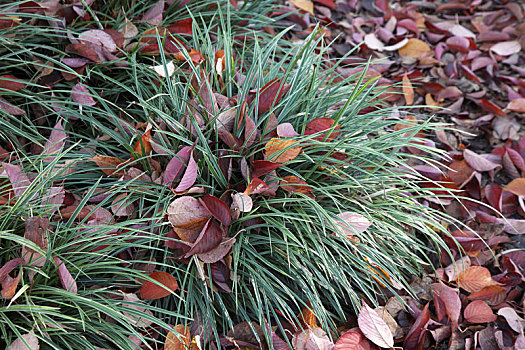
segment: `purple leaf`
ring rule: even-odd
[[[62,61],[63,63],[72,68],[79,68],[93,61],[90,60],[85,58],[63,58]]]
[[[21,258],[15,258],[5,263],[0,269],[0,283],[5,279],[12,270],[21,265],[25,264],[25,260]]]
[[[223,236],[223,232],[218,222],[210,218],[204,227],[189,251],[186,253],[185,257],[189,257],[195,254],[199,254],[208,252],[214,249],[219,246],[222,240]]]
[[[464,158],[467,163],[474,169],[481,172],[493,170],[502,166],[495,163],[472,151],[465,149],[463,153]]]
[[[98,45],[110,52],[114,52],[117,50],[117,46],[112,37],[107,33],[102,30],[96,29],[91,29],[93,30],[88,30],[80,34],[78,38],[80,42],[88,42],[93,44]]]
[[[21,115],[25,115],[26,113],[25,111],[19,108],[14,106],[8,102],[8,101],[1,97],[0,98],[0,109],[4,111],[9,114],[14,115],[12,116]]]
[[[245,138],[246,146],[251,146],[254,142],[256,138],[257,134],[256,125],[254,121],[247,115],[246,114],[245,126],[245,130],[244,135],[245,133]]]
[[[24,334],[19,337],[12,342],[7,349],[8,350],[39,350],[40,348],[39,341],[35,334],[33,332],[29,332],[29,333]]]
[[[84,105],[88,106],[92,106],[96,104],[96,102],[90,94],[87,88],[83,85],[79,83],[77,83],[72,89],[71,96],[74,102]]]
[[[204,253],[198,254],[200,260],[205,263],[214,263],[220,260],[226,256],[236,241],[236,237],[231,237],[233,238],[228,238],[224,239],[218,246],[213,249],[209,251]]]
[[[53,258],[58,270],[58,273],[62,286],[64,289],[76,294],[77,292],[77,286],[76,282],[69,271],[68,270],[66,266],[58,257]]]
[[[279,137],[296,137],[300,135],[295,131],[295,130],[292,124],[290,123],[283,123],[277,126],[277,133]]]
[[[192,146],[186,146],[180,150],[176,155],[168,164],[165,171],[164,178],[164,184],[169,184],[175,180],[180,173],[183,167],[188,161],[193,148]]]
[[[45,143],[44,148],[42,155],[52,155],[58,152],[63,148],[67,134],[65,133],[60,120],[55,126],[51,133],[51,134],[47,142]],[[45,157],[45,161],[52,161],[56,158],[53,156]]]
[[[195,183],[197,176],[197,164],[194,159],[193,156],[193,152],[191,152],[188,164],[185,172],[180,182],[176,188],[175,189],[176,192],[180,192],[184,191],[188,189]]]
[[[201,201],[217,220],[219,220],[223,225],[227,226],[230,224],[231,220],[230,210],[227,204],[223,201],[217,197],[207,194],[201,198]]]
[[[13,188],[14,193],[16,197],[21,197],[24,193],[31,183],[26,175],[22,170],[20,166],[7,163],[1,163],[6,172]]]
[[[150,7],[142,17],[142,21],[144,21],[149,24],[155,26],[159,25],[162,21],[163,17],[164,5],[164,0],[162,0],[157,2],[154,6]]]
[[[457,291],[441,283],[434,283],[431,285],[434,296],[434,299],[436,306],[440,301],[444,307],[444,312],[448,315],[449,319],[452,323],[452,327],[454,328],[457,326],[461,310],[461,301]],[[438,309],[437,313],[439,318],[442,313]]]
[[[377,314],[375,310],[371,309],[363,300],[362,303],[362,308],[358,316],[358,324],[360,329],[367,338],[375,344],[381,347],[386,348],[390,348],[394,346],[394,341],[392,333],[389,327],[383,319]]]

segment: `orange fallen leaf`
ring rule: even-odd
[[[265,145],[265,151],[266,155],[269,159],[278,163],[285,163],[294,159],[301,153],[302,147],[298,146],[294,147],[298,142],[292,139],[287,139],[273,138]]]
[[[295,192],[302,193],[306,195],[311,198],[314,198],[312,188],[303,180],[296,176],[292,175],[284,177],[280,183],[280,187],[284,190],[288,192]]]
[[[463,289],[471,293],[479,291],[486,287],[498,284],[492,278],[490,272],[487,268],[480,266],[470,266],[458,275],[457,281],[459,286]]]
[[[150,300],[162,298],[171,294],[171,292],[178,288],[178,284],[175,278],[170,274],[166,272],[160,271],[155,271],[149,275],[150,278],[158,282],[158,284],[150,281],[145,281],[142,286],[137,293],[140,293],[142,299],[150,299]]]
[[[402,56],[416,58],[420,58],[424,56],[427,52],[432,51],[428,44],[423,41],[419,39],[412,38],[408,39],[408,43],[398,50],[398,53]]]
[[[410,78],[409,80],[408,76],[406,72],[403,76],[402,81],[402,89],[406,103],[406,105],[411,105],[414,101],[414,90],[411,83]]]
[[[171,331],[167,334],[164,347],[164,350],[186,350],[190,348],[191,338],[190,331],[189,327],[179,324],[175,326],[175,331],[176,332]],[[175,332],[179,334],[181,340],[176,336]]]
[[[525,178],[516,178],[504,187],[504,190],[512,193],[519,196],[525,196]]]
[[[425,96],[425,103],[428,107],[430,109],[434,110],[439,109],[437,108],[441,106],[437,101],[436,102],[430,93],[427,93]]]
[[[120,159],[115,157],[96,155],[88,160],[95,162],[101,169],[106,175],[114,177],[119,177],[123,175],[123,170],[117,168],[125,162]]]
[[[143,157],[151,153],[152,149],[151,142],[152,138],[151,137],[151,129],[148,129],[135,144],[133,148],[134,153],[137,154],[141,155]]]
[[[291,3],[296,7],[313,15],[314,15],[314,5],[312,1],[310,0],[290,0]]]

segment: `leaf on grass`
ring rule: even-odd
[[[10,272],[19,266],[25,264],[25,260],[21,258],[14,258],[5,263],[0,269],[0,282],[1,282],[8,276]]]
[[[153,26],[157,26],[158,25],[162,22],[163,18],[163,14],[165,2],[164,0],[160,0],[154,5],[147,10],[142,17],[142,21],[143,21]]]
[[[313,9],[314,11],[314,5],[312,1],[310,0],[290,0],[290,1],[295,7],[311,14],[312,15],[314,15]]]
[[[225,202],[218,198],[211,195],[207,194],[200,199],[212,215],[224,225],[227,226],[229,225],[231,221],[230,210]]]
[[[111,35],[102,30],[96,29],[92,29],[81,33],[78,38],[80,42],[84,43],[88,42],[99,46],[110,52],[114,52],[117,50],[117,46]]]
[[[402,89],[404,96],[406,104],[407,105],[411,105],[414,101],[414,90],[412,86],[412,84],[409,78],[408,77],[407,73],[405,73],[402,78]]]
[[[42,155],[53,155],[59,152],[63,148],[67,135],[64,130],[62,126],[61,119],[55,126],[51,133],[51,134],[47,142],[45,143],[44,148]],[[54,160],[55,157],[46,157],[45,160],[50,161]]]
[[[476,292],[471,293],[467,298],[470,300],[483,300],[492,305],[497,305],[505,301],[506,295],[506,291],[504,287],[496,285],[491,285],[480,290]]]
[[[245,194],[237,193],[233,194],[232,195],[232,200],[233,200],[232,204],[230,208],[232,212],[232,216],[235,220],[239,218],[241,212],[249,212],[252,210],[253,206],[253,202],[250,196]]]
[[[304,194],[311,198],[314,198],[313,191],[311,187],[307,182],[294,175],[290,175],[283,178],[280,183],[280,187],[284,190],[288,192],[295,192]]]
[[[419,39],[411,38],[403,47],[398,50],[399,56],[406,56],[416,58],[420,58],[424,56],[427,52],[431,51],[429,45],[423,41]]]
[[[255,178],[259,178],[271,172],[279,167],[283,166],[283,164],[275,162],[263,160],[258,160],[253,162],[252,163],[252,168],[253,170],[251,175]]]
[[[1,295],[2,297],[9,300],[10,299],[15,295],[17,287],[21,279],[21,275],[20,273],[14,278],[8,275],[1,281],[1,288],[2,286]]]
[[[3,168],[6,172],[16,197],[21,197],[25,192],[31,183],[26,174],[22,170],[20,166],[7,163],[1,163]]]
[[[304,135],[311,135],[323,132],[324,131],[329,131],[333,127],[333,131],[328,135],[328,132],[315,137],[312,139],[319,141],[327,141],[331,141],[338,137],[340,133],[339,131],[341,127],[338,123],[334,128],[333,126],[335,121],[330,118],[321,117],[313,120],[308,123],[305,129]]]
[[[468,304],[463,313],[466,320],[471,323],[487,323],[495,321],[497,317],[492,311],[492,309],[488,306],[486,302],[482,300],[476,300]]]
[[[88,160],[96,163],[106,175],[114,177],[120,177],[124,174],[123,170],[122,170],[117,167],[123,163],[123,161],[115,157],[114,157],[96,155]]]
[[[522,48],[521,49],[521,44],[517,41],[505,41],[496,44],[491,47],[490,50],[491,51],[501,56],[509,56],[520,52]]]
[[[358,324],[360,329],[367,338],[375,344],[381,347],[390,348],[394,346],[394,341],[392,333],[389,327],[383,319],[372,309],[362,300],[362,307],[358,316]]]
[[[246,114],[245,123],[244,135],[246,146],[249,147],[255,142],[257,135],[257,130],[256,125],[252,118],[251,118],[247,115]]]
[[[431,285],[434,296],[434,303],[436,306],[438,317],[440,320],[444,315],[445,312],[448,316],[451,322],[454,329],[458,322],[461,310],[461,302],[457,291],[441,283],[434,283]],[[445,310],[439,309],[441,304]]]
[[[25,87],[26,85],[21,80],[16,77],[12,75],[0,75],[0,89],[4,89],[13,91],[17,91]]]
[[[16,116],[21,115],[25,115],[26,113],[25,111],[19,108],[14,106],[8,102],[8,101],[1,97],[0,98],[0,109],[11,115]]]
[[[196,240],[192,245],[191,248],[185,255],[186,258],[192,256],[190,255],[205,253],[210,251],[214,249],[219,246],[223,238],[223,231],[221,227],[218,222],[210,218],[204,227]]]
[[[60,279],[62,287],[66,290],[76,294],[78,290],[76,282],[64,263],[57,257],[53,257],[54,262],[57,267],[59,279]]]
[[[151,318],[153,315],[152,311],[143,306],[143,302],[139,299],[137,295],[133,293],[124,293],[122,305],[124,308],[136,310],[141,314],[147,315]],[[126,317],[127,317],[131,324],[140,327],[146,327],[152,324],[153,321],[149,318],[136,315],[136,313],[131,314],[124,311],[121,313]]]
[[[490,272],[487,268],[480,266],[470,266],[464,271],[459,274],[457,279],[459,287],[469,292],[476,292],[481,290],[486,287],[496,284],[496,283],[492,278]]]
[[[39,350],[40,348],[39,341],[35,334],[33,332],[29,332],[29,333],[24,334],[19,337],[12,342],[7,349],[8,350]]]
[[[292,124],[290,123],[282,123],[277,126],[277,134],[280,138],[287,137],[295,137],[300,136],[295,130]]]
[[[111,209],[115,216],[128,216],[132,215],[135,211],[135,206],[132,199],[130,198],[128,193],[121,193],[113,200],[112,204]]]
[[[177,178],[184,166],[188,161],[193,148],[192,146],[185,146],[177,153],[175,157],[173,157],[167,165],[164,176],[164,184],[170,184]]]
[[[175,331],[169,331],[166,338],[164,346],[164,350],[185,350],[190,349],[191,338],[190,331],[189,327],[181,324],[175,325]],[[179,337],[176,337],[178,333]]]
[[[274,105],[278,103],[283,96],[288,92],[290,86],[280,81],[277,77],[271,81],[261,88],[259,96],[259,103],[257,107],[258,113],[260,115],[271,110]]]
[[[233,245],[236,241],[235,236],[230,238],[225,238],[218,246],[211,250],[207,252],[198,254],[200,260],[205,263],[214,263],[224,258],[230,251]]]
[[[79,83],[78,83],[72,88],[71,92],[71,96],[74,102],[84,105],[88,106],[92,106],[96,105],[96,102],[92,96],[87,88],[83,85]]]
[[[190,188],[195,182],[197,178],[198,173],[197,164],[194,159],[193,155],[193,151],[191,151],[185,173],[184,174],[180,182],[176,188],[175,189],[176,192],[181,192],[186,190]]]
[[[182,196],[173,201],[167,208],[168,219],[174,228],[174,230],[183,242],[194,243],[211,214],[208,209],[197,199],[190,196]]]
[[[186,34],[193,35],[192,27],[193,19],[191,18],[187,18],[189,19],[184,19],[179,21],[172,24],[167,27],[168,31],[173,34]]]
[[[339,223],[343,233],[347,235],[347,237],[353,237],[357,233],[362,233],[370,227],[371,223],[369,220],[362,215],[354,212],[347,212],[349,211],[338,214],[337,217],[340,219],[338,223]]]
[[[501,167],[501,165],[495,163],[472,151],[465,149],[463,153],[464,158],[468,165],[474,169],[481,172],[493,170],[497,168]]]
[[[167,65],[162,64],[155,66],[150,66],[149,68],[153,69],[161,78],[171,77],[175,71],[175,66],[172,60],[166,64]]]
[[[294,159],[301,153],[302,147],[298,146],[294,147],[293,146],[298,144],[298,142],[292,139],[288,140],[277,138],[273,138],[265,145],[265,152],[267,157],[273,160],[278,163],[285,163]]]
[[[166,272],[162,271],[155,271],[148,276],[159,284],[148,280],[143,283],[142,286],[137,293],[140,293],[142,299],[146,299],[150,300],[159,299],[165,297],[169,295],[178,288],[178,284],[175,278],[170,274]]]
[[[269,188],[267,184],[263,181],[258,178],[253,178],[252,180],[243,193],[245,195],[260,194],[265,192]]]

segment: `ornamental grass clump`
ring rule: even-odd
[[[0,224],[3,305],[0,311],[0,330],[7,344],[26,341],[61,349],[135,349],[182,343],[203,349],[236,344],[276,348],[298,341],[288,330],[314,324],[332,331],[361,306],[362,296],[372,301],[400,289],[411,290],[406,278],[431,265],[425,257],[433,245],[441,247],[439,213],[423,203],[426,197],[439,197],[434,186],[408,165],[413,159],[430,163],[438,153],[424,142],[424,131],[433,126],[382,104],[387,88],[366,74],[367,65],[350,70],[340,69],[341,61],[330,60],[323,38],[315,30],[302,44],[285,44],[281,35],[239,42],[239,32],[248,33],[246,27],[233,25],[229,8],[202,6],[199,18],[188,16],[192,36],[185,32],[178,38],[168,27],[145,27],[129,38],[121,29],[133,30],[128,19],[137,16],[135,6],[113,19],[105,7],[93,13],[112,31],[88,28],[77,22],[70,27],[78,42],[65,44],[59,28],[31,25],[26,17],[47,15],[22,13],[20,23],[2,29],[2,72],[5,81],[21,83],[3,85],[0,123],[3,143]],[[260,35],[254,29],[263,22],[253,21],[249,35]],[[38,27],[37,36],[23,34]],[[256,11],[247,4],[244,11]]]

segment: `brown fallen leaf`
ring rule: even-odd
[[[424,56],[427,52],[431,51],[429,45],[423,41],[419,39],[411,38],[405,45],[398,50],[399,55],[405,57],[420,58]]]
[[[409,80],[408,76],[406,72],[403,76],[402,81],[402,89],[404,96],[406,104],[406,105],[410,105],[413,104],[414,100],[414,90],[411,83],[410,78]]]

